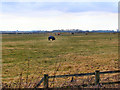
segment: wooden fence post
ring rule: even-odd
[[[44,74],[44,88],[48,88],[48,74]]]
[[[99,83],[100,78],[99,74],[99,70],[96,70],[95,73],[95,85],[98,85]]]

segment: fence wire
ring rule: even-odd
[[[74,88],[79,87],[80,88],[84,88],[82,87],[86,88],[84,87],[91,88],[97,87],[95,84],[95,75],[91,75],[89,76],[85,76],[75,77],[77,76],[69,77],[55,78],[54,77],[54,81],[52,80],[53,78],[49,78],[49,88],[67,88],[65,87],[69,88],[71,87]],[[116,82],[120,81],[120,77],[119,76],[120,74],[114,73],[110,74],[112,73],[108,74],[100,74],[100,82],[99,87],[104,88],[118,88],[119,86],[119,84],[118,83],[114,83],[115,82]],[[107,83],[108,84],[103,84],[103,83]],[[110,82],[114,82],[112,83]]]

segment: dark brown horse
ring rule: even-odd
[[[49,36],[48,39],[49,40],[53,39],[52,40],[52,41],[56,39],[55,38],[54,36]]]

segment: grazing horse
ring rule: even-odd
[[[74,35],[73,31],[71,34]]]
[[[52,40],[52,41],[56,39],[55,38],[54,36],[49,36],[48,39],[49,40],[53,39]]]
[[[57,34],[60,35],[60,33]]]

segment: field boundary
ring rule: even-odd
[[[106,74],[110,73],[108,74],[115,73],[120,73],[120,70],[112,71],[107,71],[101,72],[98,70],[94,71],[96,72],[91,73],[87,73],[75,74],[59,75],[51,76],[47,75],[49,74],[44,74],[44,76],[40,81],[35,87],[36,88],[37,88],[42,84],[40,83],[44,82],[44,88],[48,88],[49,82],[49,78],[58,78],[67,77],[71,77],[76,76],[77,77],[84,76],[95,75],[95,83],[91,84],[92,85],[97,85],[101,84],[99,83],[100,79],[100,74]],[[120,81],[115,81],[117,82],[110,82],[100,83],[102,84],[116,84],[120,83]],[[83,85],[86,86],[88,85]]]

